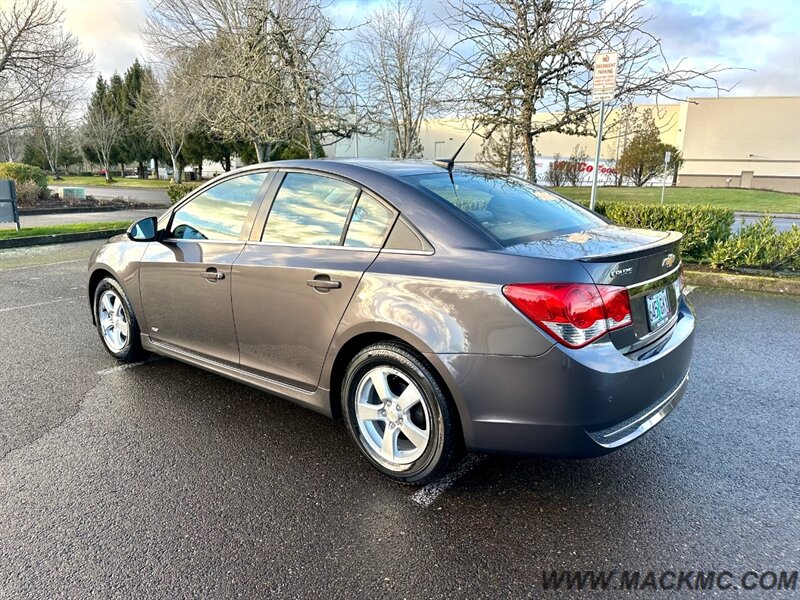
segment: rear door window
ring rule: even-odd
[[[317,245],[331,246],[340,244],[346,223],[354,202],[358,198],[359,188],[349,184],[329,177],[304,173],[287,173],[271,206],[262,238],[263,242],[286,244]]]
[[[470,172],[453,172],[452,177],[446,172],[409,176],[405,177],[406,181],[446,202],[458,210],[505,246],[584,230],[602,225],[604,221],[593,213],[568,201],[553,193],[520,179],[501,174]]]
[[[394,220],[395,212],[368,194],[362,193],[353,212],[345,239],[345,247],[380,248]]]

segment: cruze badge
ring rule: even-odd
[[[632,273],[633,270],[632,267],[628,267],[630,268],[626,268],[618,269],[616,270],[611,272],[611,277],[613,278],[617,277],[621,275],[626,275]]]
[[[668,268],[672,266],[674,264],[675,260],[675,255],[671,253],[670,252],[662,261],[662,267]]]

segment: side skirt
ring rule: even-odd
[[[141,334],[141,342],[144,349],[159,355],[165,356],[231,379],[288,400],[327,416],[331,417],[329,394],[329,390],[319,387],[313,391],[309,391],[253,373],[249,371],[192,353],[172,345],[152,340],[149,336]]]

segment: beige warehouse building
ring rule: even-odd
[[[697,187],[740,187],[800,193],[800,96],[790,97],[767,97],[696,99],[690,104],[682,105],[676,145],[682,150],[685,161],[678,178],[678,185]]]
[[[800,193],[800,96],[786,97],[708,98],[695,98],[679,104],[637,106],[637,112],[651,108],[664,142],[675,145],[682,151],[684,163],[679,173],[678,185],[692,187],[739,187]],[[427,122],[421,133],[424,158],[429,159],[452,155],[470,131],[467,121],[436,119]],[[537,139],[537,172],[543,174],[548,163],[557,155],[568,157],[577,146],[587,154],[593,156],[594,138],[547,132]],[[359,143],[359,157],[385,157],[390,155],[393,144],[391,136],[383,138],[360,138]],[[622,144],[615,138],[623,136],[624,132],[618,131],[604,141],[601,157],[606,165],[612,165]],[[481,138],[473,135],[460,156],[460,162],[476,162],[483,143]],[[354,140],[343,140],[329,150],[331,156],[355,156]],[[613,122],[616,115],[612,113],[606,123]]]

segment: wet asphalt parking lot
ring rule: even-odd
[[[674,413],[647,436],[611,455],[586,461],[472,455],[457,474],[420,490],[390,483],[370,468],[350,442],[343,425],[253,389],[165,358],[122,369],[104,351],[91,323],[84,296],[86,260],[96,242],[0,251],[0,598],[176,597],[473,598],[559,597],[543,588],[542,573],[554,569],[623,571],[725,569],[734,574],[798,569],[800,552],[800,299],[695,288],[690,296],[699,316],[694,363],[688,392]],[[567,597],[695,597],[699,592],[613,590],[575,593]],[[716,597],[785,597],[787,592],[737,589],[706,591]]]

